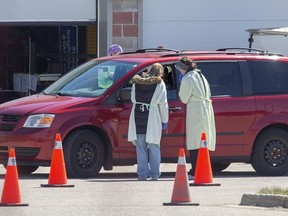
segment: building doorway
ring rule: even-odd
[[[3,79],[0,79],[0,91],[12,91],[19,96],[25,95],[38,92],[42,90],[61,76],[81,64],[92,58],[97,57],[96,36],[96,25],[55,25],[53,26],[0,26],[0,75]],[[29,86],[26,89],[21,86],[24,83],[19,80],[26,76],[30,77],[34,76],[36,83],[36,87]],[[0,92],[0,103],[2,103],[1,98]]]

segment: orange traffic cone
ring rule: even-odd
[[[9,152],[9,156],[8,160],[6,173],[5,178],[2,195],[0,206],[28,206],[28,204],[25,204],[21,203],[20,186],[19,188],[18,173],[16,163],[15,151],[12,147]]]
[[[194,183],[191,183],[188,185],[193,186],[219,186],[221,185],[217,183],[213,183],[213,178],[211,166],[209,151],[207,147],[206,137],[206,133],[202,133],[200,147],[198,155],[196,167],[194,179]]]
[[[182,147],[179,152],[179,155],[177,168],[174,182],[174,186],[171,201],[170,203],[163,203],[163,205],[193,205],[198,207],[199,203],[191,203],[190,192],[189,194],[188,175],[186,169],[186,162],[184,150]]]
[[[63,152],[62,147],[62,143],[60,133],[58,133],[56,134],[54,150],[53,152],[51,164],[49,177],[48,184],[41,184],[42,187],[74,187],[74,185],[68,185],[67,182],[67,178],[65,165]]]

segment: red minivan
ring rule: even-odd
[[[185,147],[185,105],[178,99],[179,82],[177,78],[180,73],[174,65],[181,56],[187,56],[195,61],[208,80],[211,87],[212,97],[215,114],[217,138],[216,143],[216,151],[210,153],[212,168],[214,172],[223,170],[233,162],[240,162],[251,163],[254,169],[261,175],[285,175],[288,171],[288,57],[274,55],[269,53],[250,50],[239,51],[223,49],[216,51],[180,51],[165,49],[143,49],[132,52],[110,57],[104,57],[92,60],[78,67],[62,77],[47,88],[41,93],[7,102],[0,105],[0,163],[6,166],[9,149],[13,147],[16,152],[18,170],[19,174],[28,174],[33,172],[40,166],[50,166],[51,157],[53,152],[56,132],[61,134],[66,168],[68,177],[87,178],[96,176],[102,167],[106,170],[111,170],[113,166],[124,165],[132,165],[136,163],[135,146],[127,140],[128,120],[131,108],[130,96],[133,76],[146,70],[155,62],[161,63],[165,69],[164,79],[167,87],[169,106],[169,113],[168,132],[162,135],[161,147],[162,163],[177,163],[179,148]]]

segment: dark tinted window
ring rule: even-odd
[[[172,74],[175,74],[174,70],[175,70],[173,65],[163,65],[164,69],[164,72],[163,79],[165,83],[167,91],[167,96],[168,100],[178,99],[177,98],[177,94],[174,75]]]
[[[283,93],[287,93],[288,91],[288,64],[286,63],[281,62],[277,61],[248,61],[249,68],[251,71],[252,80],[253,84],[253,89],[255,94],[264,94]]]
[[[210,85],[211,91],[212,96],[227,95],[234,96],[238,96],[242,95],[242,85],[240,71],[238,62],[198,62],[197,64],[199,69],[200,69],[205,76],[208,81]]]

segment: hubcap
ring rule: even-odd
[[[285,144],[286,143],[281,142],[281,140],[272,140],[265,146],[264,153],[265,161],[266,161],[268,165],[275,167],[283,165],[287,159],[287,148]]]
[[[77,159],[79,166],[86,169],[87,168],[91,167],[95,161],[95,154],[94,152],[96,151],[94,145],[88,142],[85,142],[80,145],[77,152]]]

